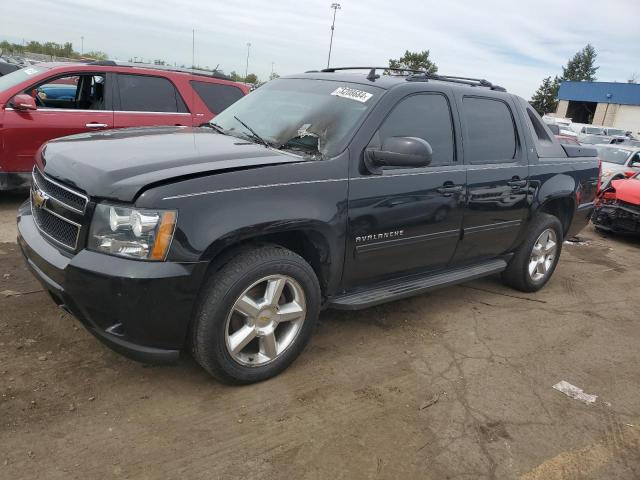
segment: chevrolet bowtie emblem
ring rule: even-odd
[[[32,196],[34,205],[39,208],[43,208],[46,204],[49,197],[46,193],[40,190],[39,188],[35,187],[33,190],[33,194]]]

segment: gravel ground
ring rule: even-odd
[[[342,479],[378,478],[399,479],[640,479],[640,327],[638,315],[640,242],[632,239],[605,237],[588,228],[583,234],[584,244],[566,244],[556,274],[544,291],[526,295],[506,288],[494,277],[355,313],[326,311],[308,349],[282,376],[249,387],[226,387],[210,379],[186,354],[176,367],[147,367],[115,355],[86,332],[76,320],[55,307],[25,267],[14,242],[13,217],[20,198],[0,199],[0,297],[0,479],[92,479],[96,478],[189,479],[239,478]],[[599,397],[590,405],[569,397],[551,387],[563,379]],[[6,290],[23,293],[6,297]]]

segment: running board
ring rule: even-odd
[[[467,267],[429,275],[406,277],[392,283],[387,283],[354,293],[348,293],[330,298],[327,307],[344,310],[357,310],[416,295],[432,290],[472,280],[503,271],[508,263],[503,259],[496,259],[486,262]]]

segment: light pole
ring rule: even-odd
[[[246,61],[245,78],[244,76],[245,81],[245,83],[248,75],[248,73],[249,58],[251,43],[249,42],[247,42],[247,57]]]
[[[331,55],[332,47],[332,43],[333,39],[335,22],[336,14],[338,9],[341,9],[341,5],[338,3],[332,3],[331,7],[334,11],[333,16],[333,20],[331,28],[331,35],[329,51],[327,64],[327,68],[329,68]]]
[[[81,56],[83,55],[84,45],[83,47],[84,41],[84,36],[81,36]]]

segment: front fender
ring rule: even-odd
[[[287,232],[302,232],[326,250],[326,262],[331,265],[331,283],[341,278],[344,257],[348,187],[346,155],[329,160],[306,162],[237,171],[190,179],[148,190],[136,202],[138,207],[176,209],[178,213],[177,227],[168,258],[173,261],[191,262],[210,261],[229,247],[255,238],[277,234],[287,240]]]

